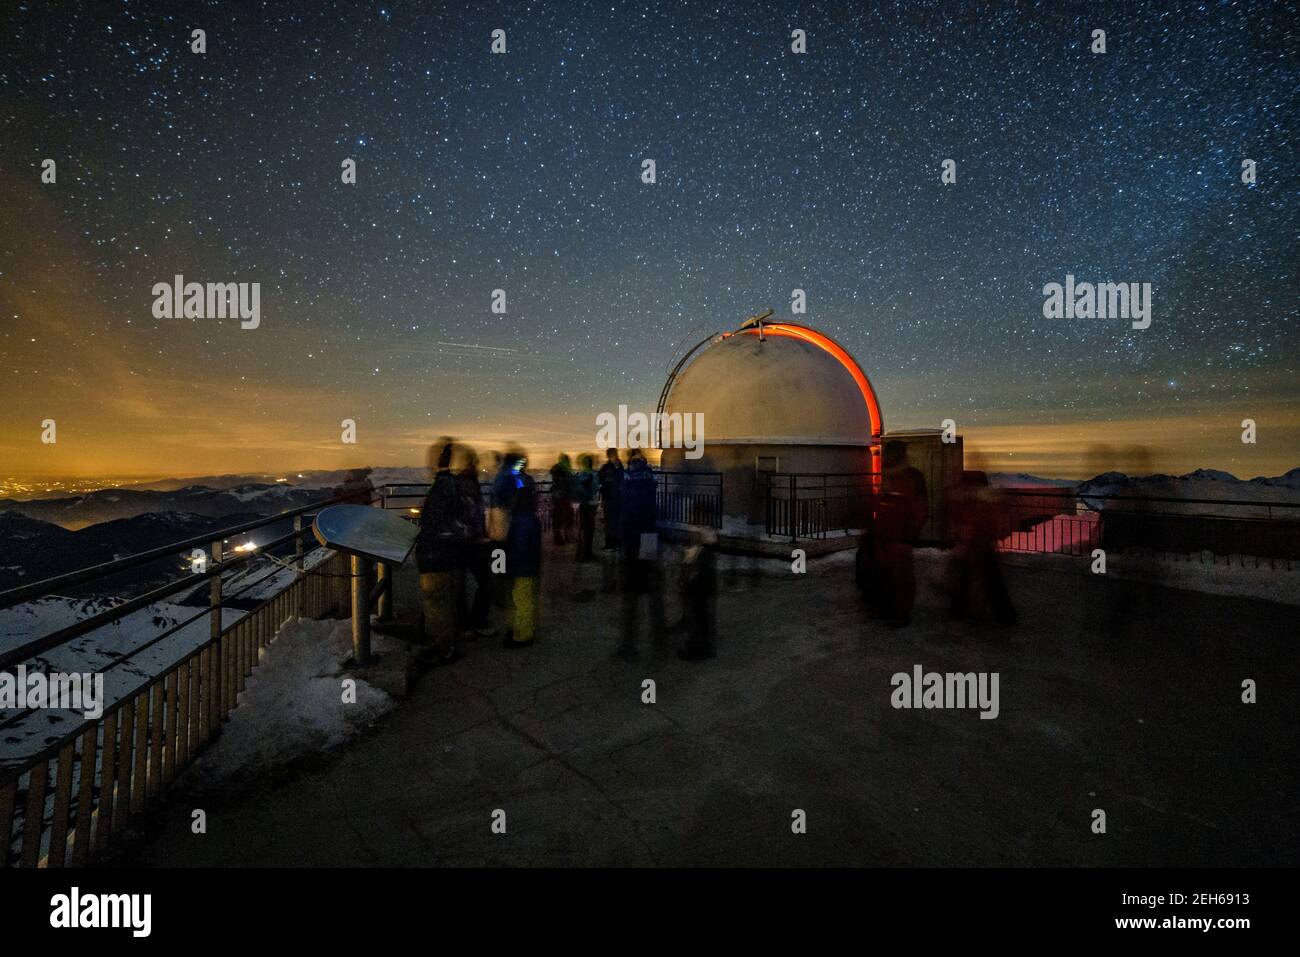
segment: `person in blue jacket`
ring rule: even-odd
[[[510,576],[513,611],[513,627],[507,631],[503,646],[508,649],[530,647],[535,641],[540,614],[540,571],[542,547],[541,527],[537,514],[537,496],[534,480],[523,473],[520,484],[513,497],[513,508],[505,546],[506,560],[506,573]]]

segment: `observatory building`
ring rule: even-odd
[[[826,335],[806,326],[789,323],[767,323],[757,316],[735,331],[709,337],[682,357],[665,383],[658,410],[663,414],[703,415],[703,456],[688,460],[681,448],[663,448],[661,463],[663,470],[720,472],[723,477],[723,510],[729,525],[763,526],[768,516],[771,475],[812,475],[861,476],[864,488],[871,473],[878,473],[883,421],[872,385],[851,355]]]

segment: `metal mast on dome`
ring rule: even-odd
[[[759,342],[764,341],[763,328],[763,322],[773,314],[774,310],[769,307],[764,313],[749,317],[737,330],[737,332],[756,326],[758,331]]]
[[[683,355],[670,371],[662,390],[656,409],[655,428],[656,432],[655,439],[656,446],[661,447],[662,417],[672,385],[682,369],[694,354],[700,348],[720,337],[724,337],[735,333],[712,333],[697,343]],[[763,322],[773,314],[774,310],[770,308],[764,312],[750,317],[736,329],[736,333],[754,326],[758,327],[759,340],[764,341],[762,329]]]

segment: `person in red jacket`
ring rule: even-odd
[[[1018,617],[1005,582],[996,546],[1010,526],[997,491],[990,487],[986,473],[979,470],[963,471],[959,490],[953,501],[954,539],[949,565],[950,615],[957,619],[969,618],[982,597],[997,622],[1006,625],[1014,624]]]
[[[886,442],[883,450],[881,493],[878,499],[873,533],[874,559],[872,566],[873,613],[895,627],[909,625],[916,592],[913,547],[928,516],[928,503],[926,485],[922,473],[908,463],[906,445],[898,441]]]

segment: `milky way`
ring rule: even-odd
[[[328,457],[341,417],[356,416],[376,458],[395,462],[433,429],[564,444],[618,403],[651,404],[682,346],[768,307],[790,317],[791,289],[807,290],[807,322],[840,339],[875,382],[889,426],[934,426],[950,415],[964,428],[1198,418],[1223,408],[1222,432],[1189,452],[1228,448],[1242,416],[1274,421],[1291,446],[1259,466],[1295,457],[1297,262],[1297,28],[1284,3],[1039,3],[565,3],[458,5],[329,3],[94,5],[80,12],[36,2],[7,7],[0,75],[0,171],[6,188],[0,229],[3,365],[26,385],[0,438],[13,465],[25,464],[41,417],[56,414],[87,455],[108,461],[107,444],[188,467],[194,447],[218,445],[249,463]],[[262,325],[154,319],[148,289],[179,272],[192,279],[262,283]],[[1042,287],[1069,274],[1090,281],[1151,282],[1154,321],[1140,332],[1123,321],[1044,319]],[[42,159],[58,161],[58,184],[40,183]],[[492,290],[506,290],[506,314],[490,311]],[[340,165],[356,160],[357,184],[342,183]],[[190,51],[194,28],[206,31],[206,54]],[[792,53],[792,30],[806,31],[807,53]],[[1255,185],[1242,183],[1242,160],[1258,164]],[[656,161],[656,183],[641,182],[642,160]],[[505,30],[506,53],[490,53],[494,29]],[[941,183],[943,160],[955,160],[956,184]],[[1094,29],[1106,30],[1106,53],[1091,52]]]

